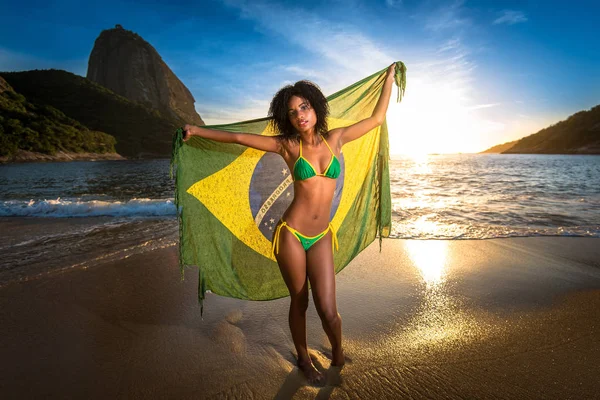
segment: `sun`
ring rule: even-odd
[[[460,82],[441,82],[425,78],[413,77],[407,87],[406,94],[401,103],[397,103],[394,93],[388,107],[387,118],[391,154],[405,154],[413,156],[421,154],[439,153],[476,152],[485,146],[486,140],[492,134],[498,134],[505,125],[486,120],[477,114],[478,107],[469,105],[468,89]]]

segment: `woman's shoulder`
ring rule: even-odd
[[[326,136],[325,137],[328,143],[331,147],[336,149],[336,153],[337,152],[341,150],[340,145],[340,140],[343,129],[344,128],[336,128],[329,130]]]
[[[285,154],[284,157],[287,155],[287,156],[291,156],[298,153],[299,145],[299,141],[297,141],[283,135],[278,135],[277,138],[280,142]]]
[[[326,138],[333,138],[331,139],[337,138],[341,135],[343,128],[336,128],[329,130],[327,133]]]

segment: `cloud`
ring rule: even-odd
[[[466,17],[463,17],[464,12],[462,6],[464,2],[460,0],[446,6],[445,6],[433,11],[428,11],[427,16],[425,19],[425,28],[431,31],[438,32],[470,25],[471,23],[470,19]]]
[[[386,0],[386,5],[389,7],[395,8],[403,5],[403,0]]]
[[[492,103],[488,104],[481,104],[468,107],[468,110],[474,110],[488,108],[499,106],[502,103]]]
[[[306,68],[298,65],[290,65],[288,66],[283,66],[282,69],[287,72],[291,73],[303,79],[314,79],[320,81],[324,81],[329,79],[324,73],[315,69],[310,68]]]
[[[262,118],[266,117],[269,106],[268,100],[246,97],[239,102],[244,106],[235,106],[230,103],[224,104],[220,104],[213,102],[207,103],[197,102],[195,105],[197,111],[207,125],[221,124],[237,122],[247,120]]]
[[[477,68],[477,64],[470,58],[471,53],[467,46],[458,38],[453,38],[442,43],[429,55],[423,55],[422,60],[411,65],[412,77],[427,77],[427,79],[444,86],[453,86],[458,92],[466,94],[472,90],[471,83],[474,78],[472,72]]]
[[[287,50],[279,57],[269,57],[269,65],[244,65],[246,80],[230,79],[239,75],[239,70],[231,72],[220,68],[221,73],[225,75],[221,78],[221,88],[217,89],[211,85],[211,95],[207,96],[205,91],[197,96],[196,107],[203,119],[209,124],[225,123],[265,117],[271,97],[281,87],[301,79],[310,79],[319,85],[325,95],[333,93],[386,66],[398,58],[391,56],[398,51],[392,51],[383,44],[366,35],[357,27],[351,24],[329,19],[328,13],[320,13],[276,2],[235,0],[223,0],[223,4],[237,11],[240,17],[254,23],[254,30],[273,37],[283,43]],[[198,84],[192,83],[190,89],[194,92],[205,84],[204,80]],[[252,99],[245,97],[243,93],[251,93]],[[291,52],[292,56],[285,56]]]
[[[509,10],[503,10],[502,15],[492,22],[494,25],[501,24],[506,24],[511,25],[528,21],[528,19],[523,12],[519,11]]]
[[[336,82],[351,83],[353,79],[361,78],[366,74],[376,71],[395,60],[390,51],[363,34],[358,28],[350,24],[345,24],[319,17],[316,13],[309,12],[298,8],[286,8],[277,3],[267,3],[259,1],[247,2],[236,0],[225,0],[225,4],[231,7],[239,9],[241,17],[258,22],[260,28],[273,32],[282,37],[290,43],[318,56],[321,63],[326,63],[327,67],[319,74],[331,78],[321,86],[325,88]]]
[[[453,38],[443,43],[437,51],[437,53],[441,53],[453,50],[459,48],[461,44],[461,42],[459,38]]]
[[[271,97],[277,89],[285,85],[292,84],[297,81],[303,79],[313,80],[321,87],[326,95],[333,92],[324,88],[323,82],[332,83],[332,76],[321,70],[295,64],[293,65],[271,65],[262,67],[262,74],[267,81],[270,77],[283,77],[277,80],[276,89],[271,93],[266,93],[264,81],[259,77],[254,78],[249,81],[259,80],[257,84],[250,82],[245,83],[244,88],[234,84],[226,83],[211,86],[211,90],[219,94],[220,100],[213,97],[209,99],[205,96],[196,102],[196,109],[206,123],[210,125],[215,124],[231,123],[241,121],[266,117]],[[196,82],[204,84],[206,79],[200,78],[192,81],[192,88],[195,87]],[[244,95],[252,92],[252,96]],[[336,91],[342,87],[335,87]],[[265,98],[260,98],[261,94]]]

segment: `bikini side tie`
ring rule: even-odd
[[[273,241],[272,250],[273,257],[276,254],[278,254],[279,248],[279,240],[281,229],[285,226],[287,226],[286,222],[282,220],[282,221],[278,226],[276,229]]]
[[[332,234],[332,254],[334,251],[334,246],[336,251],[340,250],[339,249],[337,234],[331,223],[329,225],[329,229],[331,230]]]

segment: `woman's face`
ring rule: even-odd
[[[308,132],[313,129],[317,122],[317,117],[315,111],[307,100],[297,96],[292,96],[288,103],[288,116],[291,123],[298,132]]]

